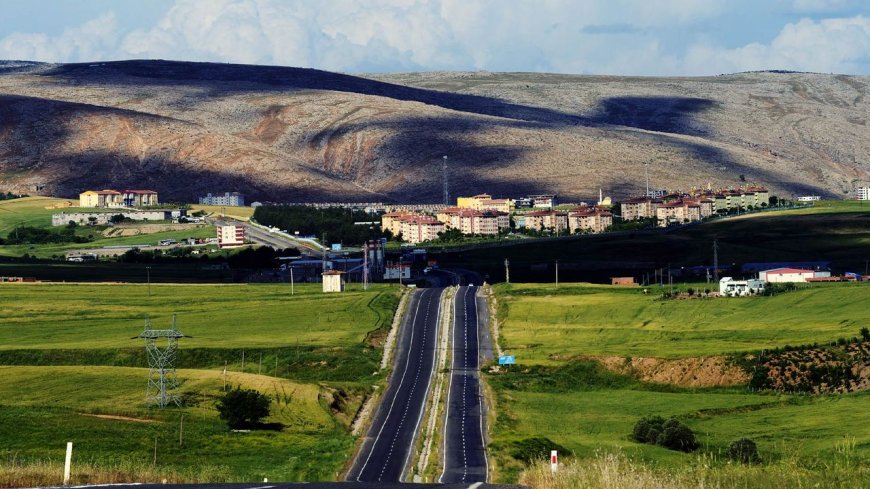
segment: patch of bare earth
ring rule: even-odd
[[[732,364],[724,357],[720,356],[674,359],[642,358],[644,357],[630,358],[613,356],[589,358],[599,362],[607,369],[614,372],[631,375],[645,382],[669,384],[686,387],[710,387],[731,386],[745,384],[750,380],[750,375],[738,366]]]
[[[146,423],[153,423],[157,420],[142,418],[136,418],[127,416],[117,415],[97,414],[79,413],[80,415],[85,416],[98,418],[103,419],[125,421],[131,422]]]

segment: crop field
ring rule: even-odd
[[[870,400],[866,391],[841,395],[810,395],[752,391],[745,387],[689,388],[644,382],[629,375],[610,372],[588,356],[680,358],[718,355],[832,340],[857,335],[860,328],[870,323],[870,313],[867,309],[870,284],[820,284],[770,297],[660,300],[661,288],[625,288],[584,284],[545,285],[541,284],[502,284],[494,287],[499,303],[500,343],[506,354],[516,355],[518,365],[485,374],[495,402],[491,449],[498,481],[516,481],[526,469],[520,459],[528,454],[531,439],[544,440],[543,444],[561,447],[567,459],[576,458],[581,466],[597,465],[606,454],[615,454],[667,478],[682,477],[696,466],[722,487],[751,487],[752,473],[756,472],[758,487],[790,487],[794,482],[823,481],[826,470],[837,475],[818,487],[859,487],[870,482],[870,432],[865,419]],[[693,430],[702,446],[697,453],[687,454],[633,441],[629,436],[638,418],[651,415],[677,418]],[[757,442],[763,465],[738,470],[726,457],[727,445],[743,436]],[[704,284],[683,284],[674,288],[698,290]],[[536,482],[536,487],[572,487],[551,485]]]
[[[672,358],[723,354],[818,342],[822,343],[856,335],[859,329],[870,322],[870,284],[824,284],[769,297],[688,299],[682,300],[660,300],[661,288],[631,288],[576,284],[551,285],[547,284],[497,285],[503,322],[502,347],[526,363],[547,363],[556,358],[568,358],[579,355],[606,355]],[[682,285],[676,288],[684,291],[688,286]],[[695,285],[696,291],[705,285]]]
[[[213,214],[217,216],[223,214],[227,216],[245,220],[249,219],[254,215],[255,208],[251,207],[233,206],[217,206],[211,205],[191,204],[191,212],[203,211],[209,214]]]
[[[68,211],[72,208],[50,208],[54,206],[59,206],[66,202],[66,199],[60,199],[44,197],[28,197],[4,201],[0,201],[0,236],[4,237],[13,229],[20,226],[39,227],[47,227],[51,225],[51,216],[56,213]]]
[[[318,284],[298,284],[292,296],[288,285],[171,285],[145,284],[4,284],[0,289],[0,437],[0,486],[59,484],[44,473],[62,459],[66,441],[76,442],[74,459],[80,468],[75,482],[130,480],[137,474],[180,481],[299,480],[333,480],[353,450],[355,440],[348,426],[365,393],[384,380],[378,370],[381,340],[391,322],[398,301],[396,288],[385,286],[324,296]],[[176,313],[179,330],[190,337],[181,340],[177,364],[184,407],[159,410],[143,406],[148,365],[139,335],[148,314],[155,329],[167,328]],[[225,367],[227,385],[255,388],[272,398],[272,413],[266,421],[273,429],[231,433],[217,415],[215,403],[223,388]],[[336,391],[343,400],[333,404]],[[156,438],[157,462],[152,460]]]

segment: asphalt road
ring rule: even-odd
[[[480,346],[478,326],[477,286],[465,286],[459,288],[455,297],[455,312],[452,335],[452,361],[445,431],[444,470],[439,481],[445,483],[465,483],[486,482],[488,469],[484,436],[484,412],[479,377],[480,355]]]
[[[484,484],[480,485],[458,484],[441,485],[433,484],[416,484],[356,482],[325,482],[303,483],[260,482],[256,483],[184,484],[158,484],[154,483],[134,484],[98,484],[83,486],[60,486],[56,489],[98,488],[102,487],[113,488],[150,489],[446,489],[521,489],[521,486],[495,485]]]
[[[420,425],[435,366],[439,310],[443,288],[431,288],[414,291],[400,333],[394,369],[373,421],[372,426],[347,477],[348,481],[395,482],[403,480],[410,457],[413,444],[420,430]]]

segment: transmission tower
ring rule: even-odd
[[[152,328],[150,318],[146,317],[144,329],[140,335],[134,338],[144,338],[149,367],[149,375],[146,392],[146,404],[155,404],[162,408],[172,403],[180,406],[180,398],[172,392],[178,385],[176,374],[175,361],[178,349],[178,340],[186,336],[176,329],[176,316],[173,315],[170,329],[158,330]],[[158,342],[165,338],[165,346],[161,348]]]
[[[444,205],[449,205],[449,187],[447,167],[447,160],[448,158],[445,154],[442,159],[442,167],[443,189],[443,201]]]

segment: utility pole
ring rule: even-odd
[[[557,288],[559,284],[559,259],[555,260],[555,284]]]
[[[151,296],[150,279],[150,271],[151,267],[150,266],[146,266],[147,288],[149,298]]]
[[[363,286],[364,290],[368,290],[368,241],[365,240],[363,250],[364,254],[363,267]]]
[[[326,233],[323,233],[321,247],[322,245],[322,272],[325,272],[327,268],[326,267],[326,258],[327,254],[326,249]]]
[[[510,285],[509,265],[509,261],[506,257],[504,261],[505,269],[505,273],[506,283]]]
[[[294,286],[294,274],[292,264],[290,267],[291,288],[291,295],[295,295]]]
[[[718,240],[714,239],[713,247],[714,275],[714,283],[719,284],[718,258]]]
[[[442,168],[443,190],[443,201],[444,205],[449,205],[449,186],[447,168],[447,160],[448,158],[445,154],[442,159]]]

